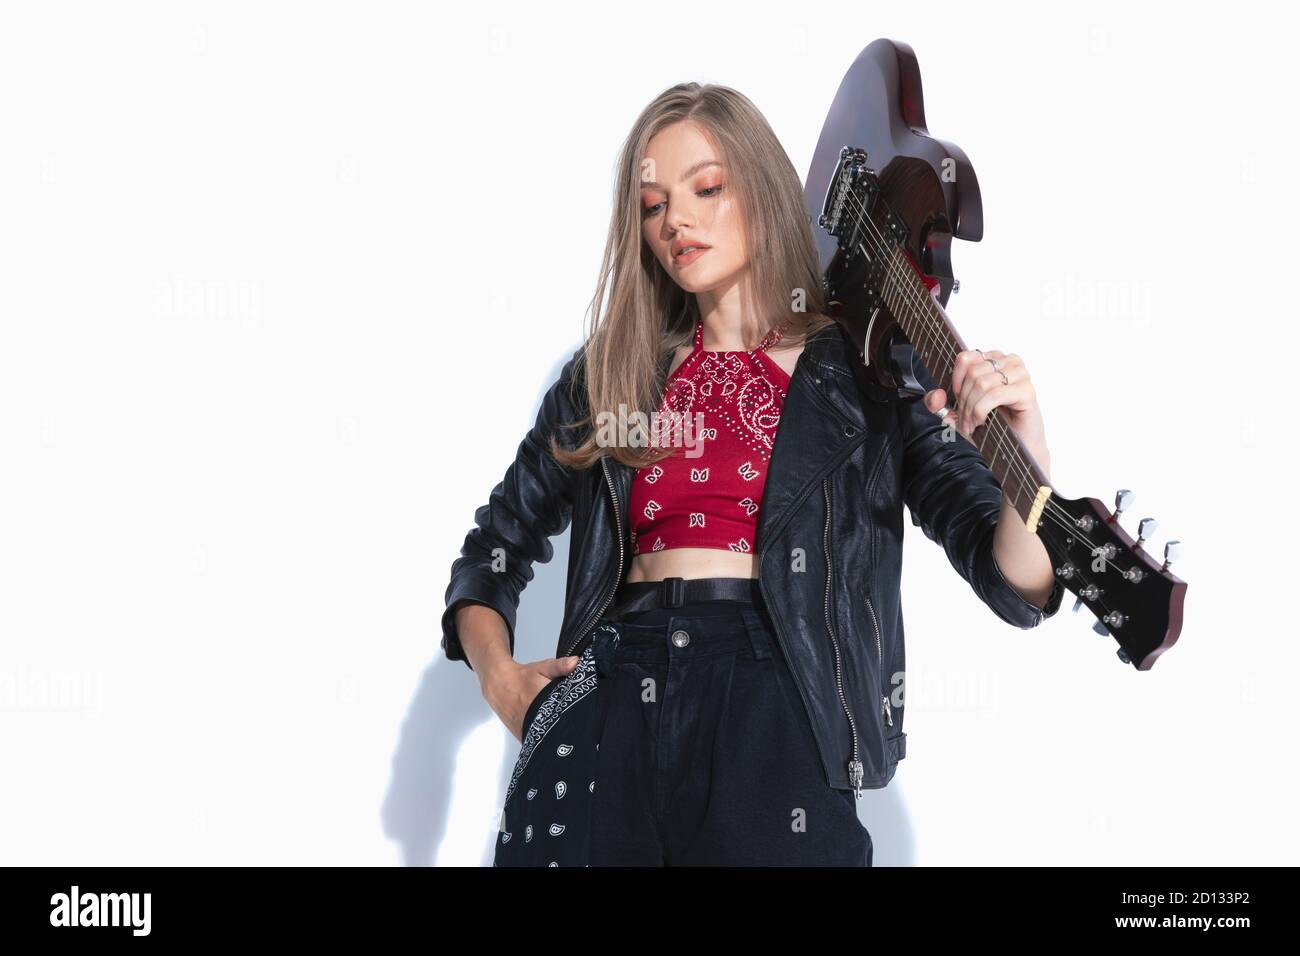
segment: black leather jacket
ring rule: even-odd
[[[906,752],[903,722],[904,631],[900,597],[904,502],[927,536],[943,546],[952,565],[999,618],[1019,628],[1032,628],[1057,611],[1064,591],[1059,578],[1044,609],[1027,602],[1005,581],[991,550],[1003,493],[986,461],[965,438],[944,442],[944,427],[917,397],[901,399],[885,389],[860,390],[848,363],[862,359],[837,323],[809,338],[792,375],[770,458],[756,534],[760,588],[809,715],[829,786],[843,790],[886,786]],[[545,396],[534,426],[520,443],[516,459],[481,508],[452,568],[442,623],[442,646],[448,658],[467,661],[456,634],[454,614],[459,601],[477,602],[495,608],[507,622],[513,654],[516,607],[536,561],[549,561],[554,551],[548,539],[572,524],[565,608],[555,656],[569,655],[609,606],[631,559],[627,504],[634,470],[606,456],[597,467],[576,471],[558,465],[545,445],[557,422],[578,418],[568,386],[581,371],[579,348]],[[560,432],[567,447],[574,447],[576,428]]]

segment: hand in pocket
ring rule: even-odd
[[[483,687],[484,697],[501,720],[521,743],[526,729],[525,717],[530,717],[534,704],[540,703],[541,696],[555,681],[568,675],[578,663],[578,657],[548,658],[529,663],[518,664],[498,677],[496,673]]]

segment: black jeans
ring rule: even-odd
[[[591,820],[591,865],[871,865],[872,843],[868,832],[858,819],[854,794],[827,785],[808,718],[764,609],[747,602],[709,601],[672,608],[656,608],[613,622],[619,636],[607,688],[600,696],[602,726]]]
[[[804,706],[762,605],[737,601],[707,601],[621,616],[616,608],[605,617],[579,667],[541,692],[525,717],[525,738],[505,808],[496,865],[707,866],[833,865],[871,866],[872,840],[857,816],[854,793],[827,785]]]

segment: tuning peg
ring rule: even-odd
[[[1135,499],[1135,493],[1126,489],[1121,489],[1116,493],[1114,517],[1117,521],[1123,512],[1130,507]]]
[[[1165,558],[1161,570],[1167,570],[1174,560],[1179,557],[1181,549],[1181,542],[1177,540],[1171,540],[1165,544]]]
[[[1131,658],[1123,647],[1117,648],[1117,656],[1122,663],[1127,664],[1131,663]]]
[[[954,294],[959,292],[961,283],[959,279],[954,279],[952,285],[951,292]]]
[[[1107,635],[1111,633],[1108,627],[1118,628],[1124,625],[1129,617],[1118,610],[1112,610],[1097,620],[1093,625],[1093,630],[1102,635]]]
[[[1079,592],[1072,610],[1073,612],[1077,612],[1084,604],[1085,598],[1091,601],[1095,601],[1100,597],[1104,590],[1091,583],[1083,588]]]
[[[1141,548],[1145,540],[1149,540],[1153,535],[1159,523],[1153,518],[1144,518],[1139,524],[1139,534],[1135,546]]]

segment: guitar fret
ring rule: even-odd
[[[922,363],[930,372],[936,384],[951,396],[951,364],[957,353],[966,350],[940,306],[904,259],[902,250],[895,246],[881,283],[881,297]],[[972,444],[988,463],[1012,507],[1026,518],[1040,486],[1049,484],[1038,465],[1024,448],[1017,435],[996,414],[996,407],[987,415],[978,437],[972,436]]]

